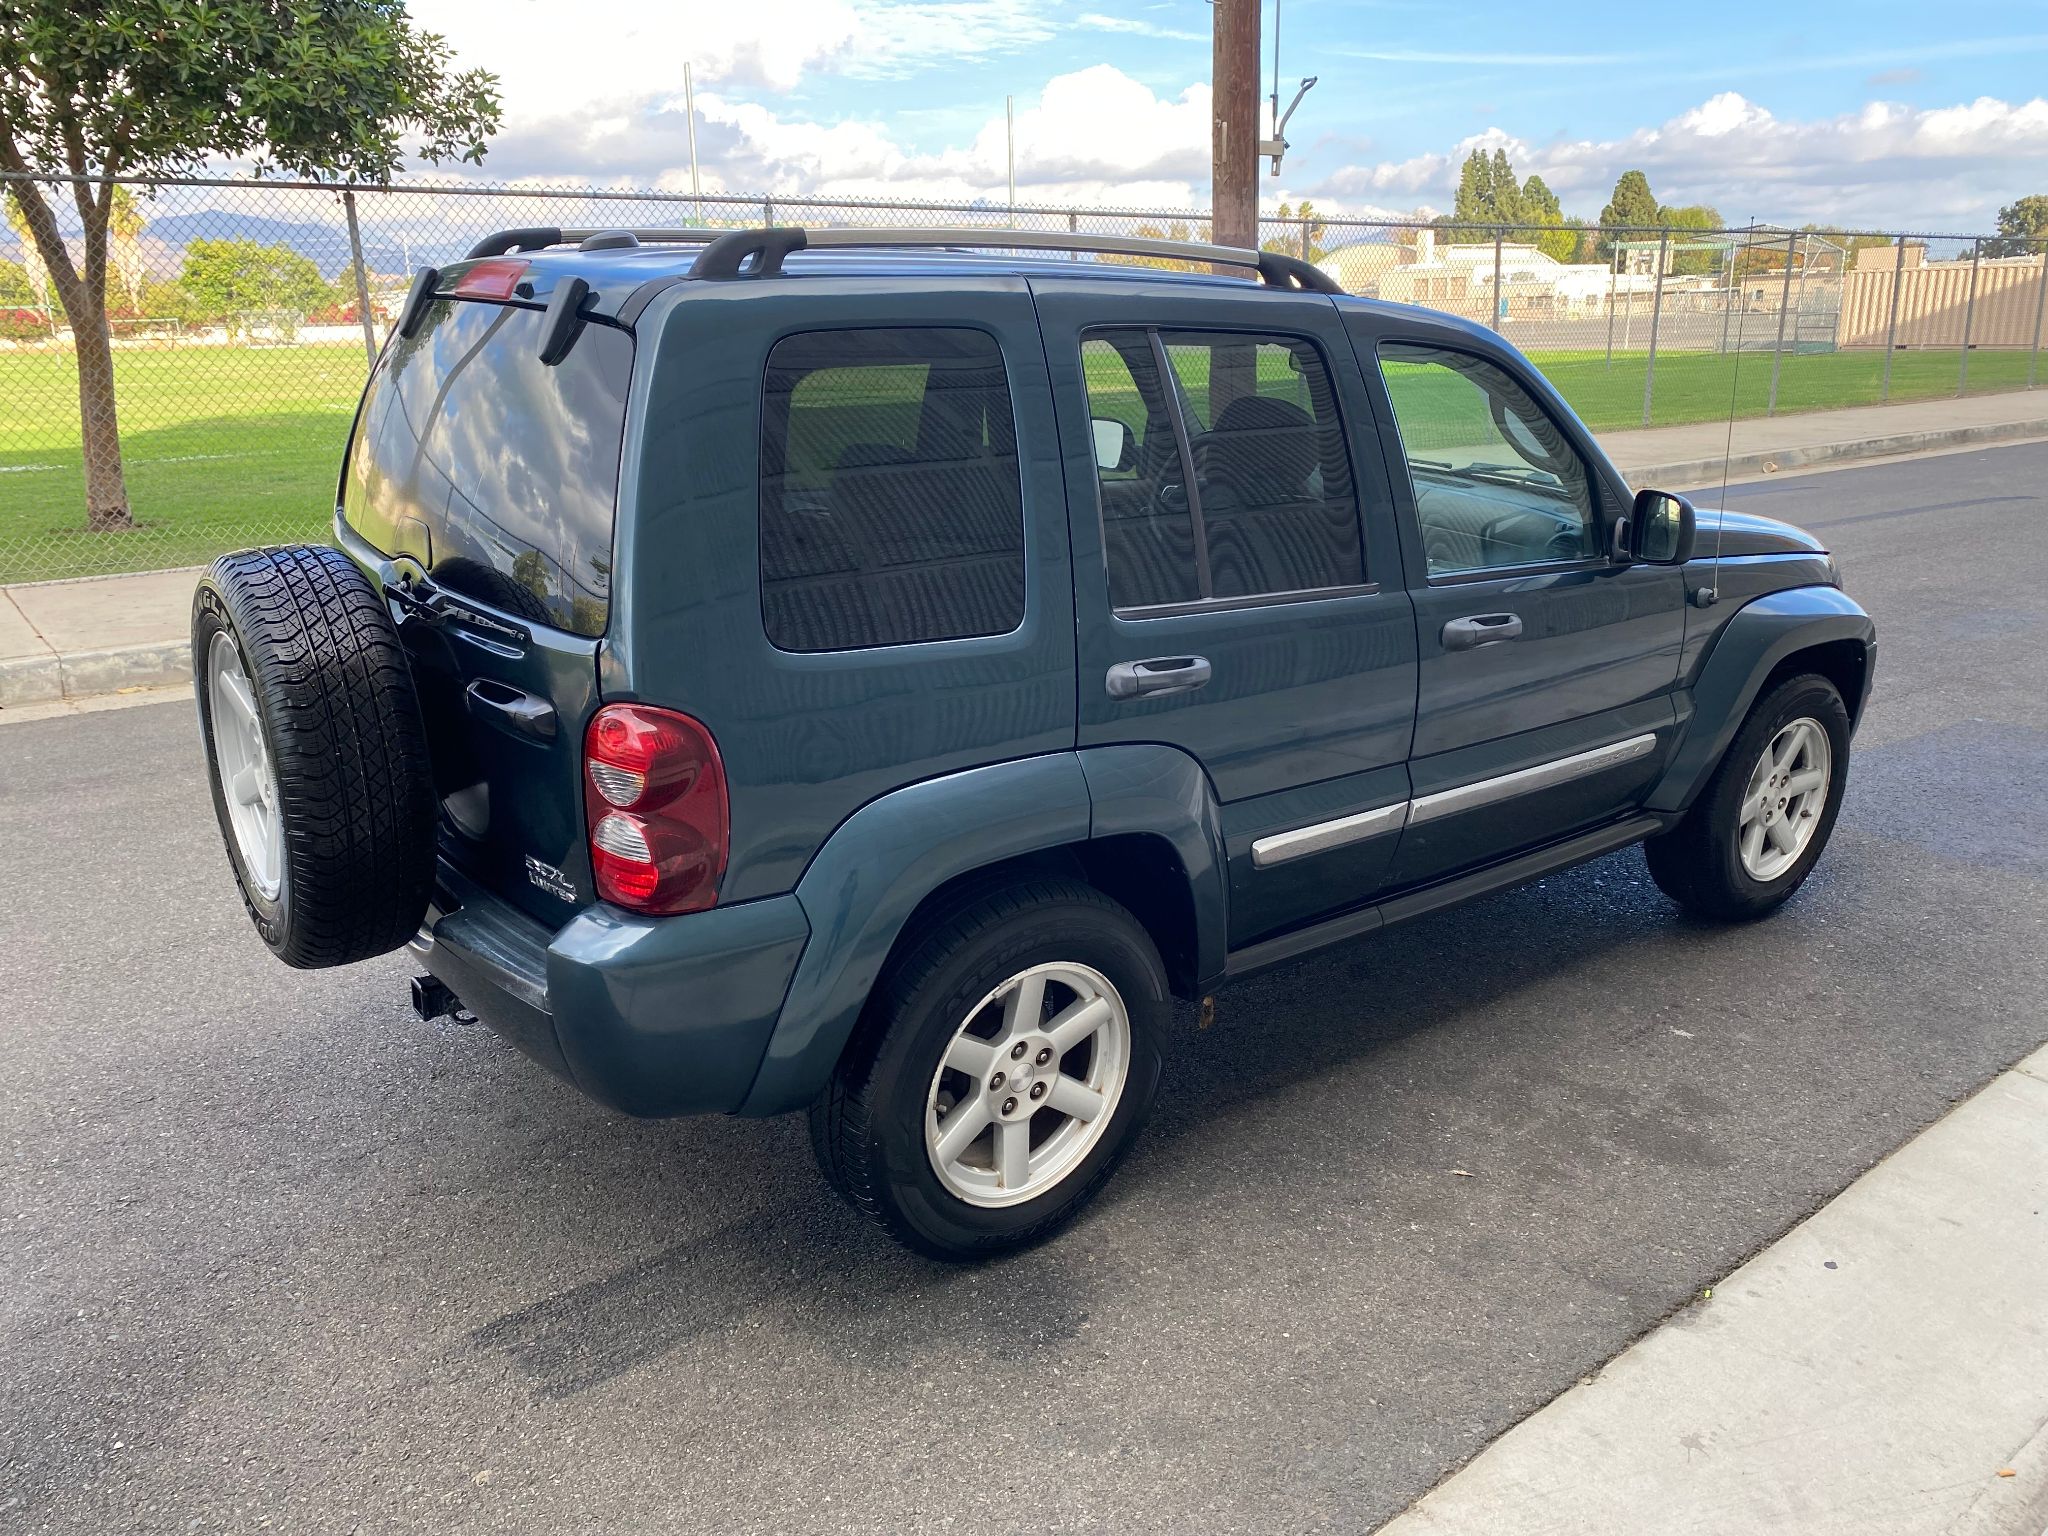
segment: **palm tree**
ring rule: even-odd
[[[140,241],[146,222],[127,187],[116,185],[112,190],[109,218],[110,251],[109,258],[125,294],[131,314],[140,315],[146,266]]]

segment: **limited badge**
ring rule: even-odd
[[[530,882],[563,902],[573,903],[577,898],[575,887],[565,872],[528,854],[523,861]]]

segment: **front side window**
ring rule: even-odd
[[[1513,377],[1495,363],[1466,352],[1420,345],[1388,344],[1380,348],[1380,365],[1404,448],[1430,576],[1441,577],[1509,567],[1587,559],[1598,555],[1598,527],[1588,467],[1559,428]]]
[[[1328,371],[1313,344],[1293,337],[1130,328],[1093,333],[1083,341],[1083,363],[1097,450],[1101,510],[1112,607],[1120,613],[1201,601],[1243,599],[1352,588],[1366,582],[1355,489]],[[1106,421],[1124,425],[1124,436],[1100,429]],[[1107,445],[1121,445],[1121,456],[1110,463]]]
[[[766,366],[761,454],[760,541],[763,619],[771,643],[790,652],[845,650],[1009,633],[1023,622],[1025,545],[1011,393],[998,344],[989,334],[970,329],[897,328],[804,333],[776,342]]]

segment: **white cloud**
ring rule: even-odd
[[[901,76],[927,66],[1000,54],[1047,39],[1054,30],[1043,0],[745,0],[736,4],[699,0],[579,0],[572,6],[511,5],[505,0],[413,0],[408,9],[422,27],[445,35],[463,66],[487,68],[501,76],[509,121],[515,125],[680,88],[684,63],[691,63],[699,82],[788,91],[813,72],[825,71],[868,78]]]
[[[1612,65],[1640,62],[1649,55],[1628,53],[1557,53],[1545,54],[1504,51],[1365,50],[1340,48],[1332,51],[1341,56],[1381,62],[1469,66],[1480,65],[1511,65],[1519,67],[1578,67]]]
[[[1086,13],[1075,18],[1075,24],[1088,29],[1175,41],[1208,44],[1211,40],[1210,34],[1166,27],[1136,18],[1122,17],[1097,13]]]
[[[1950,107],[1923,109],[1879,101],[1837,116],[1811,120],[1783,119],[1737,93],[1723,92],[1663,123],[1616,139],[1528,143],[1495,127],[1462,142],[1451,152],[1341,168],[1314,189],[1319,195],[1346,197],[1392,192],[1450,200],[1460,164],[1471,148],[1505,148],[1520,174],[1540,173],[1572,213],[1595,217],[1622,169],[1643,168],[1661,200],[1672,204],[1709,203],[1731,221],[1822,220],[1880,227],[1941,222],[1957,228],[1987,228],[1994,209],[2048,177],[2048,98],[2014,104],[1989,97]]]
[[[1111,66],[1097,65],[1049,80],[1035,100],[1021,100],[1015,119],[1019,200],[1182,208],[1205,198],[1209,167],[1210,93],[1207,84],[1190,85],[1175,96],[1162,96]],[[723,91],[698,92],[699,148],[706,190],[970,201],[1006,196],[1005,117],[994,112],[960,143],[929,153],[906,147],[885,122],[853,118],[823,122],[797,117]],[[646,98],[628,113],[551,119],[506,136],[492,151],[491,172],[558,179],[571,166],[600,181],[677,187],[687,185],[687,125],[680,94]]]

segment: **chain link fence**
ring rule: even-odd
[[[325,537],[347,428],[370,362],[418,267],[455,259],[490,231],[518,226],[947,226],[1208,240],[1208,216],[1189,211],[676,194],[667,192],[432,184],[345,189],[304,183],[199,179],[127,186],[109,246],[109,358],[78,342],[33,240],[0,226],[0,584],[189,565],[241,544]],[[1496,330],[1530,356],[1597,432],[2038,387],[2048,289],[2048,242],[1985,237],[1773,229],[1649,230],[1468,226],[1265,216],[1260,244],[1311,260],[1351,293],[1430,307]],[[102,528],[105,508],[88,509],[84,421],[100,411],[119,415],[119,468],[134,526]],[[75,255],[82,249],[69,183],[38,181]]]

